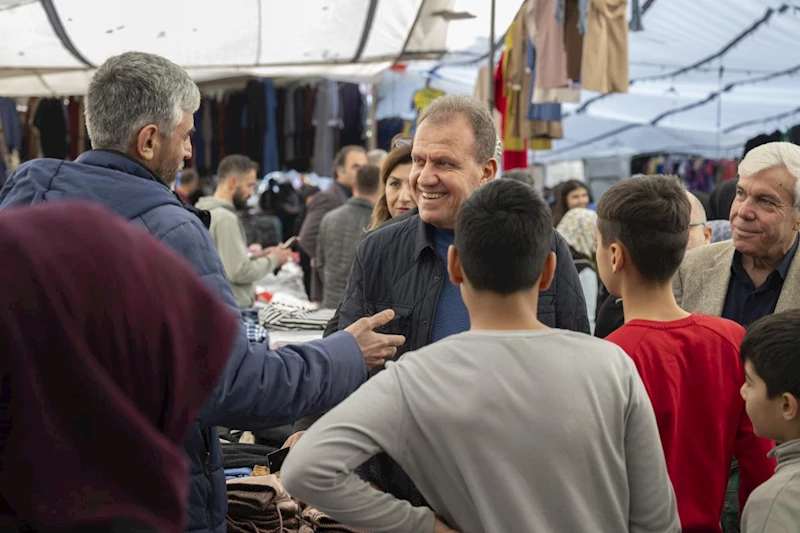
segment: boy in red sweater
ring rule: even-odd
[[[673,296],[671,280],[681,263],[688,240],[691,207],[685,191],[676,178],[663,176],[636,176],[617,183],[603,195],[597,207],[598,269],[603,282],[611,294],[622,297],[625,325],[605,339],[622,347],[634,361],[650,396],[655,411],[670,478],[674,486],[683,532],[719,532],[730,466],[734,455],[739,461],[741,475],[740,508],[744,505],[750,493],[771,476],[776,463],[766,456],[774,443],[755,436],[740,391],[745,378],[739,355],[739,347],[745,332],[738,324],[721,318],[687,313],[678,306]]]

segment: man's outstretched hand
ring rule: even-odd
[[[406,341],[405,336],[381,334],[374,332],[375,329],[387,324],[394,318],[395,314],[393,310],[386,310],[372,316],[360,319],[344,330],[352,335],[358,344],[363,354],[367,371],[383,364],[394,356],[398,347],[403,345]]]

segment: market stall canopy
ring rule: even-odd
[[[652,152],[684,152],[713,157],[740,156],[746,140],[761,133],[787,129],[800,122],[800,100],[797,87],[800,80],[800,3],[781,0],[641,0],[643,31],[629,31],[630,91],[626,94],[601,95],[584,90],[581,105],[564,105],[563,140],[553,141],[553,150],[536,152],[536,161],[546,162]],[[378,116],[405,115],[412,92],[425,82],[424,71],[415,73],[410,69],[404,76],[388,72],[380,89]],[[447,61],[458,66],[439,65],[430,86],[446,91],[473,94],[478,68],[486,63],[450,57]]]
[[[739,155],[747,139],[767,131],[784,130],[800,122],[800,100],[797,90],[800,72],[800,3],[777,0],[649,0],[644,3],[643,32],[629,32],[629,49],[631,86],[628,94],[601,95],[585,91],[580,105],[564,108],[570,115],[564,119],[565,139],[553,142],[553,150],[537,154],[537,160],[546,161],[583,158],[628,147],[640,152],[661,151],[688,151],[712,157]]]
[[[475,47],[487,46],[490,21],[490,2],[483,0],[321,0],[227,0],[223,2],[202,2],[187,0],[0,0],[0,95],[9,96],[82,94],[94,69],[109,57],[132,49],[162,55],[183,66],[199,83],[240,76],[277,77],[325,77],[350,81],[372,80],[394,62],[421,59],[436,59],[448,54],[460,54],[468,58],[486,52]],[[508,28],[523,0],[498,0],[495,26],[500,36]]]

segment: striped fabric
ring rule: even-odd
[[[328,310],[310,311],[303,307],[290,305],[285,303],[275,303],[273,302],[259,311],[259,322],[262,327],[269,331],[324,330],[327,323],[334,315],[335,310]]]

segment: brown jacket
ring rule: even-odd
[[[687,312],[718,316],[722,315],[731,275],[731,265],[735,250],[731,239],[689,251],[673,280],[673,289],[677,303]],[[775,311],[780,312],[800,308],[800,260],[797,254],[791,263]]]

